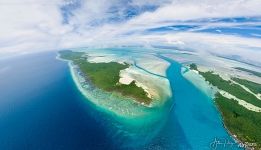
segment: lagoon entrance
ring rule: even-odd
[[[234,141],[223,126],[220,114],[215,106],[211,96],[208,96],[195,86],[182,75],[185,72],[182,72],[182,65],[178,63],[173,60],[163,56],[158,56],[172,64],[167,71],[167,77],[169,80],[172,88],[173,96],[174,106],[170,113],[169,122],[168,126],[163,133],[167,133],[172,130],[173,134],[171,137],[175,144],[173,144],[174,148],[183,149],[210,149],[212,144],[215,139],[219,139],[222,143],[225,140],[230,141],[232,144]],[[232,148],[229,144],[228,147],[234,149],[238,149],[238,145],[233,143]]]

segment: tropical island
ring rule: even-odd
[[[261,92],[260,90],[261,84],[246,80],[247,79],[242,79],[235,77],[231,77],[229,81],[224,79],[219,75],[212,71],[208,71],[204,72],[199,70],[195,63],[189,65],[189,69],[196,71],[200,75],[212,86],[218,89],[218,91],[215,96],[214,100],[218,108],[222,115],[225,126],[235,139],[236,139],[243,143],[248,148],[252,148],[257,149],[261,148],[261,105],[261,101],[259,96]]]
[[[63,59],[72,61],[74,65],[77,65],[81,71],[83,73],[86,80],[90,81],[90,84],[102,90],[109,92],[115,92],[120,95],[133,98],[135,100],[140,103],[148,105],[150,104],[152,100],[144,90],[136,85],[135,81],[133,81],[129,84],[123,84],[119,83],[120,77],[120,71],[125,69],[129,67],[130,65],[126,63],[122,64],[117,62],[99,63],[92,63],[87,61],[87,57],[84,52],[75,52],[68,50],[64,50],[66,51],[60,51],[59,53],[61,58]]]

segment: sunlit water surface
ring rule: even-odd
[[[145,121],[130,119],[119,118],[101,111],[95,106],[82,96],[72,79],[69,68],[66,62],[55,59],[56,54],[50,52],[17,57],[0,61],[0,150],[19,149],[75,149],[80,150],[103,149],[110,150],[125,149],[153,149],[157,150],[166,149],[211,149],[210,144],[217,138],[232,140],[222,125],[220,115],[213,103],[212,99],[203,93],[181,75],[181,65],[170,59],[160,56],[158,56],[172,63],[170,67],[167,71],[167,76],[170,81],[172,88],[174,97],[161,109],[155,109],[151,117],[144,118]],[[160,119],[155,121],[155,117]]]

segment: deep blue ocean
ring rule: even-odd
[[[129,147],[123,146],[128,144],[128,139],[119,134],[115,135],[113,131],[110,130],[114,124],[109,123],[112,119],[94,108],[81,94],[76,87],[72,79],[67,63],[56,59],[56,54],[52,52],[44,52],[46,53],[32,54],[0,60],[0,150],[97,150],[115,150],[120,149],[155,150],[192,149],[197,149],[202,150],[207,149],[211,149],[210,145],[216,138],[221,139],[232,140],[224,128],[218,111],[210,98],[202,93],[180,74],[181,65],[168,59],[172,64],[168,70],[167,75],[172,85],[174,106],[167,117],[167,121],[154,138],[150,141],[143,145]],[[221,147],[216,148],[221,150]]]

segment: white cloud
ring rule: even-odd
[[[183,1],[177,0],[173,0],[170,4],[168,0],[161,1],[153,0],[133,0],[131,5],[138,6],[155,5],[160,7],[152,12],[147,12],[135,17],[128,21],[108,23],[108,19],[112,17],[119,17],[122,13],[125,4],[121,3],[117,0],[100,0],[102,1],[92,0],[84,1],[83,5],[72,12],[73,16],[70,17],[69,24],[63,24],[63,18],[60,7],[65,4],[63,0],[54,0],[50,1],[44,0],[0,0],[0,55],[9,54],[20,52],[35,51],[73,47],[92,46],[109,46],[113,45],[142,44],[147,46],[152,43],[171,44],[208,52],[212,51],[216,53],[240,54],[249,60],[259,61],[257,56],[260,56],[260,51],[256,50],[252,52],[250,46],[260,50],[260,39],[246,38],[229,35],[220,35],[185,32],[181,32],[177,34],[164,33],[160,34],[151,33],[147,34],[142,33],[147,29],[167,25],[180,24],[184,21],[208,18],[241,17],[250,17],[261,16],[261,5],[260,0],[239,0],[235,1],[219,0],[187,0]],[[219,23],[221,22],[210,23],[192,22],[191,24],[199,24],[203,28],[223,26],[248,25],[260,25],[260,22],[237,23]],[[117,6],[120,10],[116,13],[111,13],[109,9],[113,6]],[[106,21],[99,25],[94,24],[100,21]]]
[[[41,0],[37,1],[32,0],[30,1],[11,0],[7,1],[0,1],[0,55],[4,53],[12,53],[36,50],[40,50],[52,48],[57,48],[56,44],[61,35],[62,35],[70,30],[70,27],[62,25],[61,22],[62,18],[60,13],[58,7],[61,2],[60,0],[54,0],[49,2],[45,0]]]
[[[239,0],[235,1],[221,0],[210,0],[212,1],[200,0],[197,1],[193,0],[188,0],[184,1],[173,1],[172,5],[167,5],[158,9],[157,11],[153,12],[147,12],[133,20],[133,23],[144,24],[151,24],[160,23],[168,21],[181,21],[208,18],[230,17],[234,17],[243,16],[245,17],[250,16],[260,16],[261,14],[260,7],[261,9],[261,4],[259,0]]]

